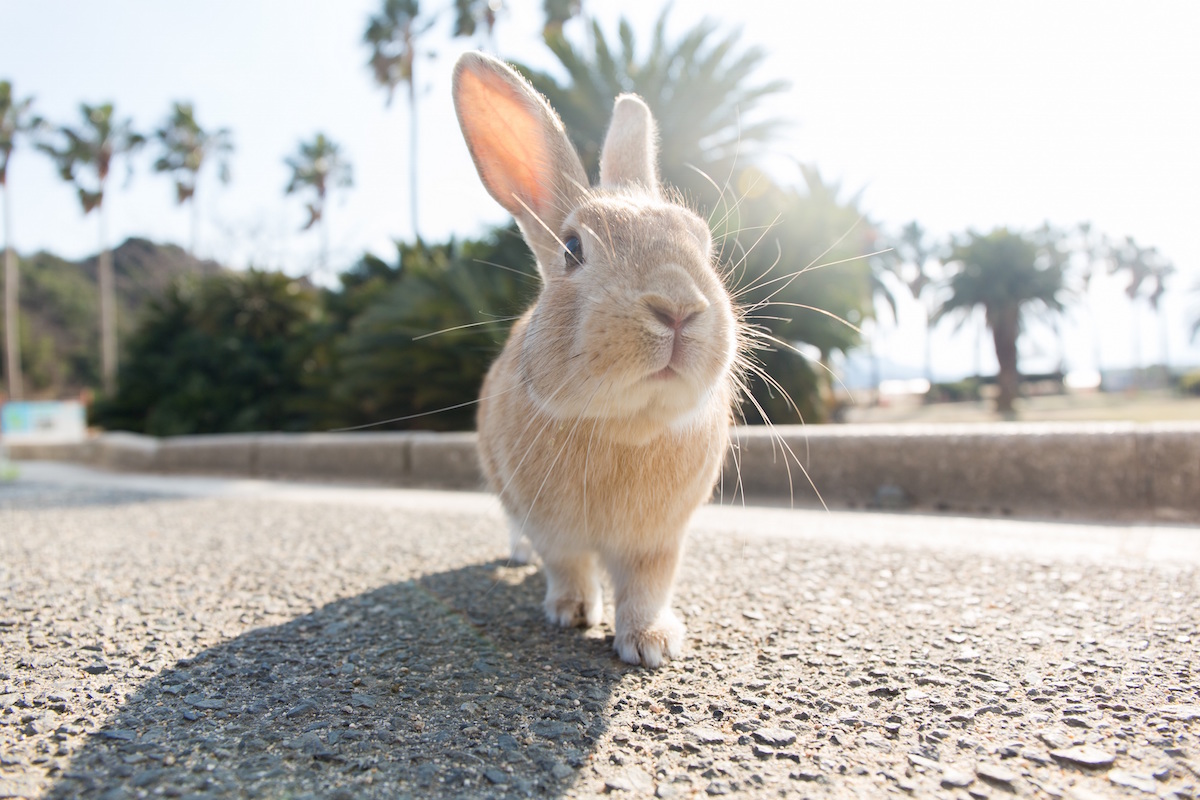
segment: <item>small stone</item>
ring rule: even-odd
[[[743,612],[743,616],[747,619],[756,621],[760,621],[764,619],[763,613],[756,611],[751,610],[747,610]]]
[[[760,728],[752,732],[752,736],[759,742],[763,744],[778,748],[787,746],[796,741],[796,734],[786,730],[778,728]]]
[[[1149,794],[1157,794],[1158,787],[1153,777],[1115,769],[1108,772],[1108,779],[1113,784],[1139,790]]]
[[[968,645],[961,648],[959,652],[953,659],[955,662],[965,663],[977,660],[981,655],[980,651]]]
[[[650,775],[643,770],[635,767],[623,770],[620,774],[606,780],[605,786],[608,791],[626,791],[638,794],[650,794],[654,789],[654,782]]]
[[[1050,755],[1057,760],[1064,761],[1086,768],[1105,768],[1111,766],[1116,756],[1093,746],[1079,746],[1065,749],[1051,750]]]
[[[774,749],[760,744],[755,744],[752,749],[754,755],[760,758],[773,758],[777,752]]]
[[[1188,704],[1173,704],[1161,707],[1160,712],[1165,718],[1184,722],[1188,722],[1196,720],[1200,720],[1200,705]]]
[[[126,741],[133,742],[136,738],[136,734],[134,731],[125,729],[111,729],[102,732],[106,738],[122,741]]]
[[[1037,734],[1039,739],[1049,747],[1055,749],[1065,750],[1071,746],[1071,741],[1066,737],[1059,733],[1052,731],[1042,731]]]
[[[93,675],[97,675],[107,673],[110,667],[102,663],[96,663],[83,667],[83,671]]]
[[[663,782],[658,785],[655,795],[660,800],[670,800],[681,796],[681,792],[679,788],[670,783]]]
[[[131,784],[137,788],[145,788],[157,782],[166,771],[161,769],[150,769],[134,775],[131,780]]]
[[[703,744],[723,744],[726,740],[725,735],[721,732],[711,728],[701,726],[694,728],[691,732],[698,741]]]
[[[206,698],[202,695],[198,694],[189,694],[184,698],[184,702],[195,708],[212,710],[223,709],[225,706],[225,700],[218,698]]]
[[[369,708],[375,708],[377,704],[376,699],[370,695],[358,693],[351,693],[351,705],[356,707]]]
[[[910,763],[928,770],[941,771],[941,765],[937,762],[931,759],[910,752],[907,756]]]
[[[930,697],[929,693],[919,689],[910,689],[905,694],[905,699],[910,702],[914,702],[927,699]]]
[[[952,769],[944,770],[941,780],[941,785],[945,788],[965,788],[974,782],[974,776],[966,772]]]
[[[717,796],[731,794],[732,788],[728,782],[721,780],[713,780],[706,788],[707,795]]]
[[[509,780],[507,774],[503,771],[494,767],[489,767],[484,770],[484,776],[489,782],[495,785],[500,785],[505,783]]]
[[[981,764],[976,767],[976,773],[979,778],[989,782],[1003,784],[1013,784],[1018,778],[1017,774],[1013,771],[997,765]]]
[[[1090,725],[1084,720],[1080,718],[1067,716],[1064,720],[1064,724],[1071,727],[1086,729],[1090,729]]]
[[[822,779],[822,773],[810,771],[797,771],[789,773],[789,778],[793,780],[797,780],[805,782],[816,782]]]
[[[55,716],[51,714],[44,714],[35,717],[28,722],[25,728],[25,734],[31,736],[43,734],[53,730],[57,727],[57,722]]]
[[[317,706],[316,703],[310,700],[305,700],[291,708],[286,712],[285,716],[289,718],[295,717],[316,710]]]

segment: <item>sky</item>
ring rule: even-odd
[[[1102,232],[1155,246],[1177,266],[1160,320],[1125,300],[1121,278],[1101,279],[1063,323],[1062,349],[1044,324],[1033,323],[1022,344],[1022,369],[1051,370],[1062,357],[1070,369],[1125,367],[1168,360],[1178,366],[1200,364],[1200,341],[1189,345],[1190,321],[1200,314],[1200,264],[1192,251],[1200,210],[1200,49],[1195,43],[1200,7],[1191,2],[1011,2],[999,4],[849,0],[845,2],[677,0],[667,29],[676,35],[706,15],[742,32],[742,43],[768,52],[757,79],[787,78],[793,87],[764,110],[790,121],[764,165],[782,182],[800,182],[794,162],[813,163],[876,222],[894,230],[915,218],[935,236],[1006,226],[1027,230],[1047,221],[1065,227],[1088,219]],[[389,109],[369,73],[361,33],[380,0],[207,0],[199,4],[141,0],[0,0],[0,79],[13,80],[18,97],[35,96],[38,112],[53,122],[77,124],[79,102],[111,102],[143,132],[162,125],[174,100],[193,101],[202,126],[230,128],[236,145],[229,186],[201,177],[199,254],[238,268],[253,265],[306,275],[318,267],[319,237],[299,231],[306,217],[302,198],[282,194],[290,173],[283,160],[319,130],[340,143],[354,167],[355,186],[328,204],[332,269],[346,268],[366,250],[393,260],[393,239],[411,237],[408,179],[409,119],[402,94]],[[452,114],[449,75],[457,54],[480,43],[450,39],[448,12],[426,38],[428,51],[419,62],[419,225],[426,239],[476,235],[507,218],[480,186]],[[14,246],[23,253],[44,248],[73,259],[96,252],[100,233],[44,155],[26,149],[15,154],[10,170]],[[118,172],[108,200],[108,239],[115,244],[130,235],[188,245],[191,215],[174,204],[172,181],[151,171],[153,146]],[[541,0],[508,0],[494,39],[496,52],[538,67],[554,68],[541,38]],[[960,329],[941,324],[933,337],[935,375],[946,378],[996,368],[990,346],[970,320]],[[924,361],[922,313],[914,301],[905,301],[896,320],[881,319],[871,347],[885,361],[917,373]],[[584,1],[608,32],[626,15],[643,43],[662,7],[660,3]],[[587,35],[582,22],[572,21],[566,31],[579,42]]]

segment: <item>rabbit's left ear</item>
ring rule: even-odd
[[[616,99],[611,123],[604,142],[600,160],[600,185],[605,188],[614,188],[634,184],[638,185],[656,195],[660,194],[657,173],[657,130],[651,111],[642,99],[633,94],[623,94]]]

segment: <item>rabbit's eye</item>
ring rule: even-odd
[[[564,242],[565,249],[564,254],[565,267],[569,270],[583,265],[583,251],[582,244],[578,236],[572,235],[566,238]]]

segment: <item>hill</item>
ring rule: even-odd
[[[73,262],[43,251],[18,259],[21,278],[20,302],[22,361],[28,398],[55,398],[75,395],[85,388],[100,385],[98,255]],[[117,295],[119,342],[133,330],[145,306],[160,296],[171,281],[180,276],[212,274],[222,270],[216,262],[193,258],[178,246],[160,244],[132,237],[112,251]]]

